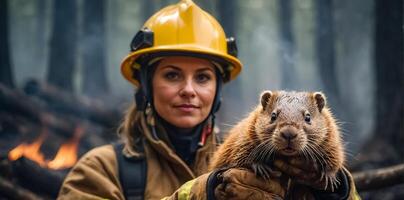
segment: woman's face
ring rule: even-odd
[[[216,92],[216,81],[215,70],[213,64],[206,60],[192,57],[172,56],[174,57],[167,57],[161,60],[157,67],[152,81],[154,106],[158,114],[165,120],[175,126],[181,128],[193,128],[207,118],[211,110]]]

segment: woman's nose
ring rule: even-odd
[[[188,80],[184,81],[183,87],[181,88],[180,93],[179,93],[181,97],[195,97],[196,94],[192,79],[190,80]]]

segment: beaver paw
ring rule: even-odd
[[[340,185],[340,182],[335,174],[331,174],[333,175],[325,175],[324,178],[325,184],[325,188],[323,189],[328,190],[329,190],[333,192],[334,192],[336,188]]]
[[[340,182],[337,177],[337,172],[325,171],[327,172],[322,171],[324,172],[321,172],[321,176],[319,180],[313,185],[317,185],[318,186],[314,188],[331,191],[333,192],[340,184]]]
[[[276,171],[271,168],[268,166],[263,164],[255,163],[253,164],[252,165],[252,169],[256,175],[257,177],[261,177],[265,179],[266,180],[270,180],[271,177],[275,177],[277,178],[281,176],[281,172],[280,171]]]

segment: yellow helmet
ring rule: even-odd
[[[183,0],[178,3],[164,8],[157,12],[146,22],[141,30],[134,37],[131,44],[131,53],[125,57],[121,65],[121,72],[125,78],[136,86],[139,86],[139,73],[141,65],[137,62],[140,57],[153,55],[157,57],[161,57],[173,55],[186,55],[199,57],[208,59],[216,63],[223,77],[225,83],[235,78],[241,70],[242,65],[239,59],[237,59],[237,47],[233,38],[226,39],[226,37],[222,27],[214,18],[195,4],[190,0]]]

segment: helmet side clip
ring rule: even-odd
[[[130,45],[130,51],[133,52],[143,48],[152,47],[154,43],[154,36],[153,32],[146,27],[138,31],[136,35],[133,38]]]
[[[226,39],[227,44],[227,48],[228,54],[233,55],[231,56],[237,57],[238,55],[238,51],[235,38],[234,37],[230,37]]]

